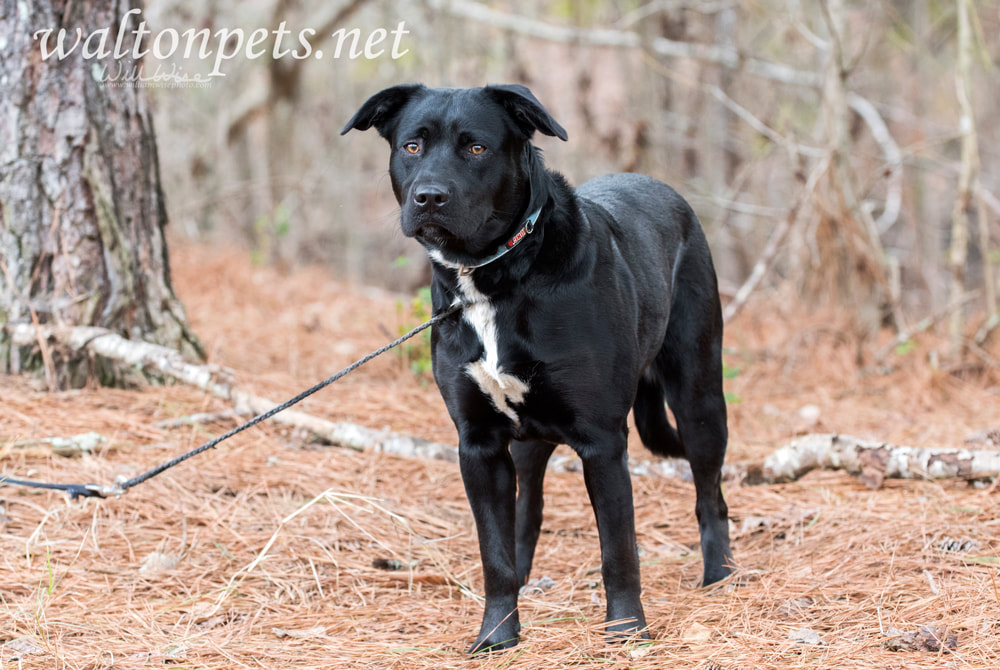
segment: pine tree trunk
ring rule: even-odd
[[[113,50],[120,23],[130,9],[142,6],[138,0],[109,3],[98,0],[0,0],[0,274],[0,322],[95,326],[111,329],[130,339],[143,339],[203,358],[201,345],[188,327],[184,311],[171,286],[164,232],[167,216],[160,179],[155,134],[145,89],[125,82],[102,82],[101,67],[113,73],[141,65],[131,57],[138,17],[132,14],[121,44],[127,56],[85,59],[82,48],[88,35],[105,28],[109,31],[108,48]],[[61,353],[13,346],[5,335],[0,338],[0,371],[15,372],[44,367],[51,386],[77,386],[93,372],[90,362]],[[68,47],[75,41],[77,28],[83,29],[81,45],[61,61],[55,53],[44,59],[35,31],[53,29],[52,39],[61,27],[66,29]],[[106,381],[110,367],[99,370]]]

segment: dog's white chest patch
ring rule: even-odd
[[[513,375],[504,372],[499,360],[496,310],[485,295],[478,291],[471,277],[459,275],[458,280],[459,289],[465,301],[471,304],[464,310],[464,317],[477,333],[484,350],[482,357],[466,366],[466,372],[486,396],[490,398],[497,410],[509,417],[517,426],[521,421],[512,405],[522,403],[529,389],[528,384]]]

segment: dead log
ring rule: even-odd
[[[840,469],[856,476],[871,488],[879,488],[885,478],[912,479],[963,479],[969,481],[991,480],[1000,476],[1000,450],[981,450],[938,448],[923,448],[894,445],[882,442],[864,440],[846,435],[828,434],[811,434],[798,439],[767,456],[762,466],[751,468],[748,474],[748,483],[764,484],[794,481],[815,469]]]
[[[13,344],[20,346],[39,346],[41,342],[57,344],[77,352],[87,351],[93,354],[163,375],[180,382],[196,387],[234,404],[236,412],[256,415],[266,412],[279,403],[244,391],[232,384],[232,373],[217,365],[202,365],[190,363],[176,350],[142,341],[129,340],[109,330],[95,327],[38,327],[28,324],[12,324],[4,327]],[[346,422],[334,422],[290,409],[273,416],[274,422],[305,430],[335,445],[361,451],[369,449],[406,456],[457,461],[457,451],[455,447],[390,432],[377,430]]]
[[[878,488],[885,478],[990,480],[1000,477],[1000,450],[944,449],[907,447],[833,434],[812,434],[798,439],[768,456],[762,465],[749,467],[745,480],[753,485],[794,481],[814,469],[842,469],[858,477],[872,488]],[[236,413],[257,415],[270,410],[276,403],[238,388],[233,384],[231,372],[218,366],[189,363],[176,350],[142,341],[128,340],[109,330],[93,327],[38,327],[28,324],[8,324],[2,328],[15,346],[38,346],[44,342],[112,359],[196,387],[234,404]],[[334,422],[291,409],[273,416],[274,422],[305,430],[334,445],[358,451],[372,450],[407,457],[457,462],[457,447],[345,422]],[[634,475],[653,475],[689,479],[687,464],[679,460],[653,463],[635,463],[632,468]],[[742,473],[742,466],[727,466],[726,479],[738,478]],[[551,465],[555,470],[576,468],[556,458]]]

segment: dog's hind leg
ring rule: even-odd
[[[726,403],[724,397],[721,352],[722,329],[720,312],[717,298],[705,305],[705,295],[685,295],[682,287],[675,303],[664,346],[656,360],[667,401],[674,414],[684,457],[689,461],[696,490],[696,513],[699,525],[704,567],[703,584],[708,585],[724,578],[732,572],[732,556],[730,547],[728,511],[721,488],[721,472],[725,456],[728,436]]]
[[[516,528],[516,565],[518,582],[521,586],[526,583],[530,573],[537,541],[539,537],[542,520],[543,504],[543,483],[547,463],[556,445],[552,443],[541,441],[513,441],[510,448],[517,475]]]
[[[591,442],[572,445],[582,459],[586,487],[595,513],[600,541],[602,570],[607,602],[606,622],[608,633],[649,637],[640,597],[640,573],[635,530],[633,497],[628,466],[626,430],[623,419],[621,430],[599,435]]]

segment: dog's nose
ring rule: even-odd
[[[441,209],[446,205],[449,199],[449,194],[445,188],[437,184],[428,184],[415,187],[413,194],[413,200],[416,206],[422,209],[432,211]]]

